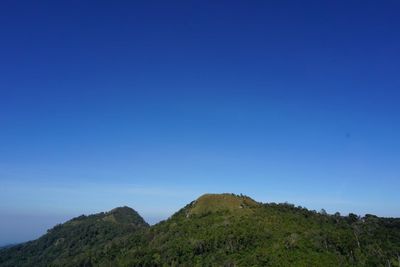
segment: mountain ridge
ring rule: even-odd
[[[388,266],[400,266],[398,255],[400,251],[400,218],[382,218],[372,215],[361,217],[354,214],[345,215],[320,213],[290,204],[260,203],[245,195],[223,194],[204,194],[175,213],[171,217],[150,227],[135,210],[126,206],[88,216],[82,215],[54,227],[39,239],[5,249],[0,251],[0,266],[250,266]]]

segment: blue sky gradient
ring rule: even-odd
[[[400,104],[400,29],[399,3],[395,1],[150,1],[111,2],[107,1],[54,1],[44,2],[3,1],[0,10],[0,213],[0,244],[25,241],[39,236],[48,228],[73,216],[108,210],[121,205],[128,205],[139,211],[151,224],[166,218],[182,206],[206,192],[227,192],[242,193],[264,202],[289,202],[319,210],[376,214],[383,216],[400,216]]]

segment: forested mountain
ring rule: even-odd
[[[229,194],[206,194],[184,207],[167,220],[150,227],[134,210],[126,207],[115,209],[109,212],[88,216],[80,216],[50,230],[41,238],[0,251],[0,266],[400,266],[400,218],[382,218],[372,215],[367,215],[361,218],[353,213],[343,217],[339,214],[329,215],[324,212],[316,212],[289,204],[259,203],[246,196]]]
[[[45,235],[34,241],[14,246],[8,249],[2,250],[0,254],[0,266],[88,266],[97,265],[106,261],[105,254],[112,250],[115,242],[122,244],[127,237],[143,231],[149,227],[149,226],[137,212],[130,208],[126,207],[120,207],[109,212],[86,216],[82,215],[49,230]]]

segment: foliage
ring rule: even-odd
[[[0,251],[0,266],[389,266],[400,266],[399,258],[400,248],[400,219],[390,218],[381,218],[371,215],[361,218],[353,213],[342,217],[338,212],[331,216],[325,212],[319,213],[289,204],[262,204],[242,195],[223,194],[221,195],[205,195],[183,208],[167,220],[150,227],[144,221],[137,213],[128,208],[119,208],[107,213],[78,217],[62,225],[56,226],[45,235],[37,240]]]

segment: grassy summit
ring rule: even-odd
[[[259,203],[258,203],[249,197],[245,196],[241,196],[232,194],[225,193],[223,194],[205,194],[200,197],[195,201],[192,204],[188,212],[188,215],[199,215],[216,212],[223,211],[227,211],[234,212],[240,214],[247,214],[252,211],[250,209],[259,206]]]

